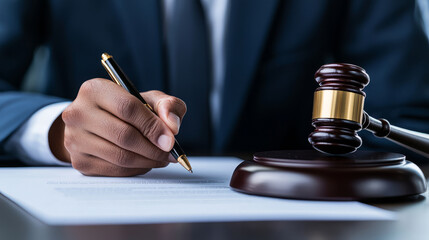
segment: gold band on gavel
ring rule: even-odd
[[[362,119],[364,100],[364,96],[360,94],[352,92],[337,90],[321,90],[314,93],[313,114],[313,119],[327,118],[330,119],[342,119],[362,123]]]

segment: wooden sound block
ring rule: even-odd
[[[404,197],[420,194],[426,191],[426,180],[421,170],[413,163],[406,160],[404,155],[394,153],[363,151],[358,151],[352,154],[337,156],[323,154],[313,150],[296,150],[294,151],[278,151],[262,152],[254,154],[254,161],[245,161],[236,168],[231,179],[230,185],[234,190],[250,194],[284,198],[314,200],[374,200]]]

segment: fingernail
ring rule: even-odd
[[[158,144],[162,150],[166,151],[167,152],[171,150],[172,142],[171,138],[169,136],[165,135],[161,135],[158,139]]]
[[[177,130],[179,131],[181,123],[181,121],[179,117],[175,114],[173,113],[169,113],[168,118],[170,122],[177,125]]]

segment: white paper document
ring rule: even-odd
[[[395,218],[392,212],[357,202],[310,201],[280,199],[247,195],[233,191],[229,186],[229,182],[234,169],[241,161],[235,158],[195,157],[189,158],[194,170],[194,174],[188,173],[180,164],[170,164],[167,168],[153,170],[147,174],[142,176],[123,178],[101,177],[88,177],[71,168],[63,167],[0,168],[0,192],[33,215],[46,223],[53,225],[98,224],[122,224],[188,222],[243,221],[288,220],[391,220]]]

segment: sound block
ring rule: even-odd
[[[347,155],[326,155],[313,150],[296,150],[292,151],[277,151],[261,152],[254,154],[254,161],[245,161],[236,168],[231,179],[230,186],[237,191],[249,194],[295,199],[316,200],[375,200],[405,197],[420,194],[426,191],[426,180],[421,170],[413,163],[406,160],[404,155],[395,153],[364,151],[360,151]]]

